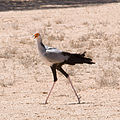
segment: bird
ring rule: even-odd
[[[58,80],[57,76],[57,72],[55,71],[60,71],[69,81],[74,92],[77,98],[78,102],[79,105],[80,103],[80,98],[77,93],[73,85],[68,73],[67,73],[63,70],[62,66],[66,64],[70,65],[81,64],[85,63],[88,64],[95,64],[95,62],[93,62],[91,58],[89,58],[85,57],[85,53],[87,52],[81,53],[83,54],[73,53],[65,52],[56,48],[50,47],[47,46],[43,44],[41,35],[39,34],[41,33],[36,33],[33,35],[34,39],[38,42],[37,43],[38,50],[42,60],[50,67],[53,75],[54,81],[51,88],[45,101],[45,104],[49,103],[48,102],[48,98],[49,98],[54,87],[57,80]]]

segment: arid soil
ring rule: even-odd
[[[120,3],[111,3],[105,4],[91,6],[62,8],[58,9],[42,9],[18,11],[4,11],[0,12],[0,120],[120,120]],[[37,32],[41,33],[43,40],[44,44],[66,51],[75,53],[82,53],[86,51],[86,56],[91,58],[97,63],[94,65],[88,65],[86,64],[71,66],[66,65],[62,67],[68,72],[76,90],[79,96],[81,96],[81,104],[77,104],[77,100],[68,81],[62,74],[58,72],[58,81],[49,99],[48,104],[45,105],[44,103],[48,93],[53,83],[53,78],[51,70],[49,66],[46,66],[39,56],[36,45],[36,43],[32,36],[32,35]]]

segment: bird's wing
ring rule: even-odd
[[[58,52],[58,53],[63,51],[59,50],[56,48],[45,46],[46,52]]]
[[[50,62],[55,63],[59,63],[63,62],[69,58],[69,56],[64,55],[62,51],[55,48],[45,46],[46,50],[45,54],[44,52],[44,57]]]

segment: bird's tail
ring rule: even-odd
[[[65,54],[69,56],[69,59],[64,63],[72,65],[79,64],[87,63],[88,64],[95,64],[95,62],[93,62],[91,58],[89,58],[85,57],[85,53],[87,52],[82,53],[84,54],[77,54],[65,53]]]

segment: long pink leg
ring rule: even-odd
[[[54,82],[50,91],[46,99],[45,104],[47,104],[48,99],[53,89],[56,82]]]
[[[78,100],[78,104],[80,104],[80,98],[79,98],[75,89],[70,79],[70,77],[68,77],[68,79],[70,83],[75,94]]]

